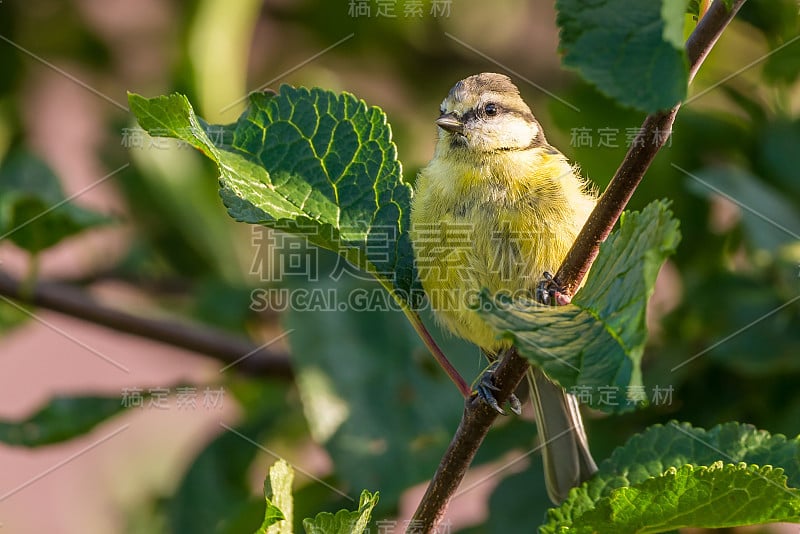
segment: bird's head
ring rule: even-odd
[[[547,144],[543,131],[519,93],[518,89],[507,76],[495,73],[482,73],[463,79],[455,84],[440,106],[440,115],[436,122],[439,129],[439,150],[456,152],[471,151],[477,155],[506,151],[526,150]]]

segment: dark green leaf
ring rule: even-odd
[[[29,418],[18,422],[0,421],[0,442],[15,446],[35,447],[65,441],[89,432],[97,425],[126,409],[119,397],[84,396],[86,397],[55,397],[45,406]]]
[[[624,105],[649,112],[670,108],[686,97],[688,81],[687,59],[684,51],[683,34],[684,15],[687,8],[687,0],[667,0],[640,2],[631,2],[624,0],[557,0],[556,5],[558,11],[557,22],[560,28],[560,45],[565,66],[574,68],[601,91]]]
[[[665,426],[656,425],[633,437],[600,464],[598,473],[588,482],[571,491],[566,501],[559,507],[548,511],[548,523],[540,529],[544,533],[566,532],[586,514],[602,506],[601,510],[593,514],[601,514],[610,507],[620,507],[625,496],[637,498],[637,492],[646,492],[650,499],[659,492],[668,490],[677,491],[681,483],[703,488],[703,479],[713,481],[711,499],[718,503],[716,510],[707,512],[707,521],[702,525],[726,525],[726,517],[733,517],[734,505],[743,505],[738,494],[730,506],[725,504],[729,489],[725,482],[737,477],[730,469],[711,471],[680,470],[667,474],[674,479],[658,481],[652,477],[660,477],[673,468],[677,469],[689,464],[696,466],[711,466],[719,462],[734,464],[744,463],[759,466],[773,466],[783,468],[786,477],[775,471],[767,475],[785,495],[780,498],[789,498],[797,511],[798,496],[795,491],[785,491],[786,478],[790,487],[800,487],[800,438],[788,439],[781,435],[772,435],[748,425],[733,422],[717,426],[708,431],[685,424],[671,423]],[[768,507],[756,506],[753,515],[740,518],[742,524],[767,520]],[[759,494],[745,497],[744,502],[758,502]],[[620,488],[634,488],[632,493],[620,493]],[[685,513],[691,513],[693,507],[686,501]],[[745,472],[740,480],[751,480],[751,475]],[[773,491],[757,482],[761,490]],[[641,511],[658,513],[658,509]],[[587,521],[598,516],[588,515]],[[641,530],[656,532],[664,530]]]
[[[303,235],[313,244],[336,251],[357,267],[374,275],[388,288],[394,288],[407,297],[416,285],[408,227],[411,186],[402,180],[402,172],[385,114],[346,93],[338,95],[319,89],[306,89],[283,86],[277,96],[253,92],[248,108],[235,125],[209,126],[195,115],[187,99],[181,95],[149,99],[133,94],[129,95],[130,104],[140,123],[150,134],[182,138],[217,163],[220,172],[221,196],[231,216],[238,221],[268,226]]]
[[[0,170],[0,240],[8,238],[18,246],[33,254],[49,248],[64,239],[90,228],[111,222],[108,217],[80,207],[67,199],[55,174],[42,160],[30,154],[19,152],[8,158]]]
[[[484,293],[479,313],[512,340],[521,354],[543,368],[549,376],[566,388],[575,388],[582,400],[600,409],[611,412],[632,409],[636,403],[625,398],[630,386],[641,386],[640,362],[647,338],[645,314],[647,302],[652,293],[657,274],[666,257],[674,251],[680,238],[678,226],[664,202],[653,202],[641,212],[628,212],[623,215],[620,226],[603,244],[585,285],[574,297],[571,304],[554,308],[533,302],[503,302]],[[610,403],[610,391],[616,399]]]

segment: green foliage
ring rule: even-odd
[[[717,426],[708,431],[685,424],[671,423],[665,426],[657,425],[632,438],[599,465],[599,471],[590,481],[571,491],[566,501],[559,507],[548,512],[548,523],[540,529],[543,534],[569,531],[573,527],[579,532],[629,531],[633,526],[641,532],[665,532],[681,526],[697,526],[718,527],[776,521],[800,521],[800,493],[786,487],[800,488],[800,438],[791,439],[757,430],[749,425],[730,423]],[[646,506],[647,502],[658,502],[659,506]],[[780,466],[784,471],[765,466]]]
[[[257,532],[257,534],[267,534],[275,524],[285,520],[286,519],[280,509],[270,501],[269,497],[265,497],[266,505],[264,520],[261,526]]]
[[[334,514],[327,512],[322,512],[312,519],[311,518],[303,520],[303,525],[307,534],[348,534],[362,532],[367,528],[372,511],[378,501],[378,492],[372,494],[365,490],[361,494],[359,501],[358,509],[354,511],[341,510]]]
[[[269,480],[265,482],[265,495],[266,505],[264,521],[256,534],[290,534],[294,532],[291,522],[291,512],[293,508],[292,485],[294,477],[294,471],[290,465],[283,460],[279,460],[269,469]],[[378,501],[378,493],[373,494],[364,489],[360,496],[357,510],[353,511],[342,509],[335,513],[321,512],[312,518],[303,519],[303,527],[308,534],[347,534],[364,532],[368,526],[372,512]]]
[[[21,421],[0,421],[0,442],[15,446],[37,447],[65,441],[85,434],[104,421],[126,409],[120,398],[95,396],[71,397],[58,396],[53,398],[33,415]]]
[[[57,177],[44,161],[30,154],[19,152],[7,158],[0,170],[0,240],[7,238],[33,255],[53,246],[64,239],[96,226],[109,223],[110,219],[100,214],[80,207],[66,198]]]
[[[576,533],[611,532],[669,532],[676,528],[691,526],[696,527],[715,528],[775,522],[800,521],[800,492],[787,488],[783,469],[742,464],[736,466],[720,461],[708,467],[687,465],[677,468],[671,467],[661,476],[649,479],[638,486],[620,488],[597,503],[596,507],[576,520],[569,531]]]
[[[374,275],[388,288],[397,289],[407,300],[415,286],[411,245],[408,235],[408,223],[411,189],[402,179],[402,172],[384,113],[349,94],[338,95],[319,89],[295,89],[283,85],[279,95],[252,93],[248,109],[235,124],[222,127],[208,125],[195,115],[186,97],[179,95],[149,99],[129,94],[130,105],[143,127],[152,135],[176,137],[201,150],[219,166],[221,196],[231,216],[238,221],[263,225],[302,235],[315,245],[338,252],[354,265]]]
[[[560,44],[564,65],[575,69],[601,91],[623,105],[649,112],[670,108],[686,97],[688,78],[688,65],[683,45],[683,29],[687,0],[665,0],[630,3],[624,0],[557,0],[556,5],[558,11],[557,22],[560,29]]]
[[[571,304],[553,309],[534,302],[508,302],[484,296],[479,311],[492,324],[512,339],[519,352],[544,369],[548,375],[568,389],[575,386],[588,387],[585,391],[592,397],[592,406],[609,411],[631,410],[637,399],[618,399],[615,403],[603,402],[600,386],[614,386],[621,395],[631,386],[641,386],[640,363],[647,337],[645,317],[646,305],[653,290],[657,274],[666,257],[674,251],[680,238],[677,221],[673,219],[666,203],[654,202],[642,211],[623,214],[619,229],[603,244],[585,285],[574,297]]]

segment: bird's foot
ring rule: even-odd
[[[499,391],[500,388],[495,385],[493,379],[494,373],[498,366],[501,360],[496,360],[488,366],[477,380],[475,389],[473,394],[501,415],[506,415],[506,413],[499,404],[493,392]],[[512,393],[508,399],[509,407],[514,414],[519,415],[522,413],[521,403],[517,396]]]
[[[550,272],[544,272],[542,280],[537,284],[536,291],[536,300],[546,305],[565,305],[571,303],[571,297],[566,294],[565,290]]]

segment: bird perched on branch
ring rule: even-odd
[[[541,301],[558,295],[548,274],[556,271],[596,203],[596,196],[563,154],[548,144],[544,132],[510,79],[498,73],[481,73],[457,82],[443,101],[436,121],[439,135],[434,157],[418,176],[411,214],[411,232],[419,276],[439,323],[450,332],[479,346],[494,364],[510,344],[473,310],[482,288],[512,296],[538,295]],[[542,449],[548,494],[555,503],[560,503],[571,489],[592,475],[597,469],[589,450],[577,400],[533,366],[528,375]],[[492,365],[477,383],[476,393],[498,411],[503,412],[492,394]],[[542,292],[542,277],[547,277],[550,288]],[[519,411],[519,401],[512,397],[512,410]]]

